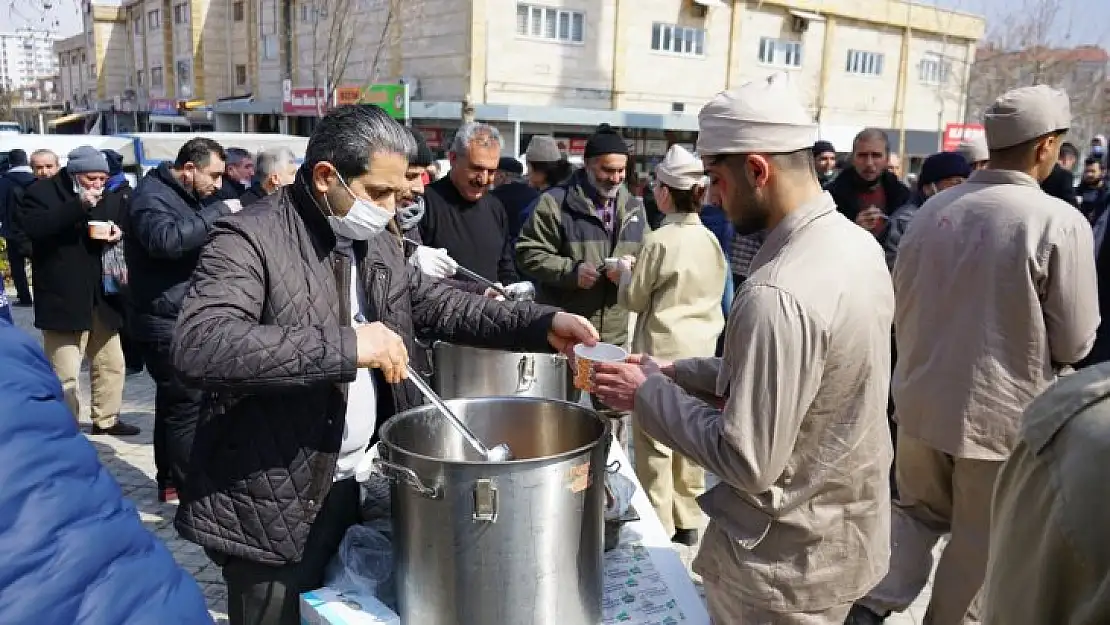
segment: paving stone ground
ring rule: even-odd
[[[176,506],[158,503],[152,447],[154,400],[154,384],[146,372],[128,377],[125,387],[121,419],[143,428],[139,436],[127,438],[87,435],[98,451],[101,460],[117,479],[125,495],[134,501],[144,525],[164,541],[180,565],[190,572],[201,587],[207,599],[209,608],[217,624],[226,623],[227,594],[219,568],[211,562],[200,547],[178,537],[172,523]],[[908,612],[895,615],[887,620],[888,625],[918,625],[922,623],[931,588],[931,582]],[[33,314],[29,308],[13,308],[13,315],[18,325],[36,336],[42,337],[33,327]],[[88,372],[83,372],[81,383],[83,401],[82,428],[88,434],[92,425],[88,418]],[[696,552],[696,548],[675,545],[688,569]],[[695,582],[700,582],[695,574],[690,573]],[[14,292],[8,294],[14,301]]]

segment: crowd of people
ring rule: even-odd
[[[574,344],[602,341],[632,348],[628,363],[599,365],[591,401],[633,453],[636,474],[672,540],[700,547],[696,561],[714,623],[876,623],[910,606],[930,576],[934,544],[947,534],[926,619],[933,623],[1096,623],[1109,607],[1094,597],[1110,566],[1075,564],[1098,542],[1087,524],[1074,539],[1063,506],[1101,506],[1071,496],[1097,487],[1096,468],[1078,467],[1091,482],[1059,487],[1059,472],[1106,449],[1097,421],[1109,391],[1097,364],[1110,357],[1100,317],[1107,208],[1104,138],[1095,138],[1078,186],[1070,181],[1079,151],[1062,140],[1071,122],[1067,95],[1044,86],[1004,93],[985,115],[986,137],[925,158],[909,186],[884,131],[863,129],[842,165],[783,74],[714,97],[700,112],[696,153],[672,145],[645,187],[635,182],[628,143],[604,124],[586,142],[583,168],[572,167],[551,136],[533,137],[522,162],[506,156],[496,127],[464,122],[448,148],[450,168],[442,178],[424,138],[372,106],[339,107],[321,120],[300,163],[288,149],[253,155],[197,136],[130,189],[118,154],[81,146],[62,166],[50,151],[9,154],[12,169],[0,181],[0,217],[19,306],[31,306],[56,383],[39,394],[80,415],[78,380],[83,360],[90,365],[92,434],[128,437],[140,430],[118,418],[126,375],[145,369],[156,384],[154,449],[159,499],[179,504],[175,527],[223,569],[232,623],[298,623],[298,594],[322,586],[325,568],[348,528],[360,520],[355,469],[387,418],[423,402],[407,372],[431,373],[421,337],[497,349],[568,352]],[[42,373],[41,357],[14,338],[27,367]],[[536,301],[505,299],[527,282]],[[17,375],[0,396],[17,392]]]

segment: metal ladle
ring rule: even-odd
[[[456,269],[457,273],[464,275],[470,279],[486,286],[496,291],[507,299],[513,299],[504,287],[489,279],[465,267],[459,265]],[[420,246],[419,243],[405,236],[404,241],[412,245]]]
[[[412,367],[408,364],[407,369],[409,379],[421,392],[440,412],[475,450],[489,462],[503,462],[515,459],[506,442],[499,444],[492,448],[487,448],[483,442],[470,430],[462,420],[458,418],[438,395]]]

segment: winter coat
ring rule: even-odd
[[[601,268],[605,259],[639,254],[648,225],[642,202],[622,188],[614,203],[616,213],[612,232],[607,230],[591,199],[585,171],[579,169],[565,184],[552,187],[543,194],[522,231],[516,247],[517,264],[537,285],[537,301],[553,304],[589,319],[598,330],[603,341],[622,345],[628,341],[629,311],[617,303],[618,285],[607,278]],[[591,288],[581,289],[578,285],[578,266],[585,262],[593,264],[601,274]]]
[[[345,425],[347,385],[356,377],[356,334],[349,324],[351,267],[348,255],[336,251],[336,236],[310,193],[302,170],[296,183],[235,215],[218,221],[201,257],[185,299],[172,347],[175,366],[189,384],[212,392],[202,409],[191,458],[191,469],[175,524],[182,537],[219,552],[263,563],[278,565],[300,561],[311,525],[330,489]],[[400,238],[392,229],[354,247],[369,322],[380,321],[404,338],[411,354],[416,330],[426,329],[438,340],[493,348],[548,349],[546,336],[556,309],[532,304],[501,302],[463,292],[431,280],[406,263]],[[378,426],[392,415],[422,403],[419,393],[409,382],[392,386],[374,369]]]
[[[85,207],[74,188],[74,180],[64,167],[54,177],[37,181],[28,188],[18,208],[20,225],[32,243],[32,259],[35,326],[43,330],[67,332],[80,332],[92,329],[94,308],[102,322],[112,331],[122,326],[122,304],[116,295],[104,293],[102,257],[106,244],[88,237],[88,222],[109,220],[120,224],[126,217],[126,196],[107,191],[93,208]]]
[[[64,400],[61,385],[36,340],[7,322],[0,321],[0,424],[0,451],[4,458],[0,474],[4,487],[0,491],[0,543],[4,556],[0,562],[0,622],[51,625],[117,625],[145,623],[211,624],[202,592],[191,576],[177,565],[163,543],[143,527],[133,503],[124,498],[116,481],[99,461],[96,449],[80,431]]]
[[[510,238],[515,241],[519,235],[525,221],[529,214],[529,210],[538,199],[541,194],[529,185],[522,182],[512,182],[497,187],[491,193],[499,199],[504,207],[508,220]]]
[[[837,206],[837,210],[854,222],[861,209],[858,197],[863,190],[877,184],[882,184],[885,195],[886,214],[890,215],[893,211],[909,202],[911,198],[911,190],[892,173],[888,171],[883,171],[876,183],[868,183],[861,178],[854,168],[850,167],[841,172],[833,181],[827,184],[826,189],[832,196]]]
[[[13,220],[16,210],[17,197],[21,197],[25,191],[36,179],[27,167],[19,167],[11,170],[0,176],[0,236],[8,238],[17,238],[18,231],[12,229]]]
[[[125,228],[125,250],[129,272],[131,296],[135,312],[133,322],[135,338],[142,341],[167,341],[178,316],[185,290],[213,222],[221,216],[231,213],[222,203],[203,207],[197,197],[175,180],[167,162],[146,174],[132,195],[128,224]]]

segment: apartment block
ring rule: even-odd
[[[0,32],[0,87],[9,90],[33,90],[37,80],[55,76],[58,71],[57,58],[53,52],[54,36],[47,32],[30,29],[21,29],[13,32]]]

